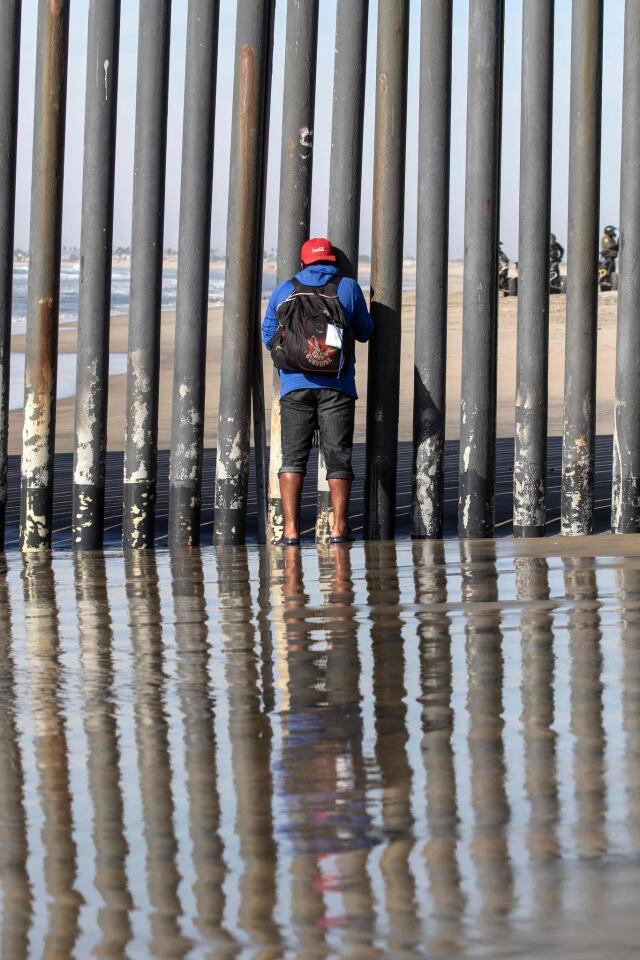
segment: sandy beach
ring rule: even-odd
[[[616,315],[617,293],[599,294],[597,405],[597,433],[611,433],[613,424]],[[500,297],[498,350],[498,437],[512,437],[514,410],[517,299]],[[450,266],[448,355],[447,370],[447,438],[458,438],[461,365],[463,264],[454,262]],[[564,357],[564,333],[566,297],[560,295],[551,297],[549,395],[549,435],[560,435],[562,428]],[[413,359],[415,320],[415,293],[408,293],[403,297],[401,396],[399,434],[401,440],[412,439]],[[223,306],[213,304],[210,308],[207,355],[207,385],[205,446],[216,445]],[[175,311],[164,311],[162,317],[159,428],[159,446],[166,449],[170,445],[172,379]],[[121,450],[123,445],[126,399],[126,375],[110,377],[108,450]],[[75,398],[59,400],[57,408],[56,448],[59,453],[73,450]],[[110,349],[112,353],[126,353],[128,316],[113,316],[111,323]],[[14,454],[21,453],[22,411],[16,410],[10,414],[9,451]],[[59,349],[61,353],[76,353],[76,327],[65,327],[60,330]],[[362,400],[366,395],[366,347],[359,347],[357,368],[358,388]],[[269,354],[263,352],[267,414],[270,410],[272,370]],[[364,440],[365,404],[361,402],[357,409],[356,440]],[[25,351],[25,334],[15,334],[12,340],[12,351]],[[415,265],[407,261],[405,265],[405,282],[415,276]],[[265,263],[265,270],[275,271],[273,261]]]

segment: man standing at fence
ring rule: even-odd
[[[355,340],[366,342],[371,335],[373,324],[361,289],[356,281],[340,275],[334,249],[327,238],[312,238],[301,247],[301,269],[294,278],[279,285],[271,296],[262,326],[262,337],[280,373],[282,465],[279,476],[284,518],[283,545],[299,546],[299,515],[302,487],[314,435],[318,434],[325,461],[333,511],[333,522],[330,539],[331,544],[347,543],[352,539],[348,523],[348,508],[353,476],[352,455],[356,393],[355,378]]]

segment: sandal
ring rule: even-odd
[[[329,545],[336,545],[352,543],[354,542],[354,538],[350,529],[346,534],[342,535],[334,536],[329,537]]]
[[[285,546],[300,547],[300,537],[287,537],[283,536],[276,544],[278,546]]]

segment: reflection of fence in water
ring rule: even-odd
[[[214,536],[218,543],[244,541],[253,404],[260,528],[264,537],[267,520],[265,425],[258,328],[275,0],[238,0],[233,122]],[[475,0],[470,6],[461,441],[459,468],[459,533],[491,536],[494,522],[497,295],[504,0]],[[23,549],[34,549],[51,543],[63,162],[70,0],[39,0],[27,348],[21,520]],[[103,543],[107,378],[120,0],[91,0],[89,11],[75,464],[72,520],[76,547],[93,549]],[[204,368],[219,3],[190,0],[188,14],[169,517],[170,544],[199,543],[203,460]],[[170,5],[140,4],[123,532],[128,546],[141,547],[153,543],[157,466],[158,367]],[[412,517],[414,534],[435,538],[442,532],[446,346],[447,236],[453,25],[451,0],[422,0],[420,144]],[[372,311],[379,325],[370,348],[365,514],[366,536],[381,540],[394,534],[401,325],[400,314],[409,17],[407,0],[381,0],[378,6],[372,256]],[[523,44],[518,351],[513,529],[525,537],[545,532],[548,278],[554,18],[552,0],[524,0]],[[564,533],[589,533],[593,518],[597,290],[596,279],[602,68],[603,0],[573,0],[565,424],[562,510]],[[637,347],[639,208],[635,163],[638,152],[640,55],[637,40],[640,0],[629,0],[626,7],[619,328],[612,525],[620,533],[640,530]],[[279,235],[279,275],[293,271],[300,238],[309,228],[318,0],[288,4]],[[329,225],[346,257],[345,272],[355,272],[360,204],[363,102],[369,4],[338,0]],[[0,135],[0,527],[3,523],[8,413],[4,402],[8,380],[21,0],[6,0],[0,14],[1,59],[0,112],[9,118]],[[269,504],[273,532],[282,528],[279,495],[273,473]],[[326,535],[327,491],[320,484],[318,538]],[[272,437],[278,438],[277,403]]]
[[[293,942],[310,951],[374,941],[392,953],[426,942],[462,949],[469,921],[487,940],[513,935],[515,920],[560,924],[578,889],[596,917],[610,907],[610,877],[593,868],[621,844],[606,824],[624,829],[635,852],[638,838],[635,696],[638,573],[628,561],[617,573],[622,621],[621,733],[625,746],[625,783],[612,782],[605,759],[605,732],[618,729],[604,699],[602,611],[618,609],[606,593],[598,597],[598,572],[592,561],[557,563],[535,559],[516,560],[516,635],[500,606],[501,578],[492,555],[464,546],[460,568],[445,565],[442,546],[419,544],[401,555],[393,545],[319,555],[289,551],[283,568],[271,571],[282,592],[282,604],[274,608],[255,585],[261,557],[242,550],[161,558],[78,557],[71,575],[47,560],[3,566],[0,590],[2,680],[3,838],[0,876],[3,944],[42,943],[71,952],[80,935],[111,949],[146,938],[153,955],[169,948],[180,955],[199,941],[232,950],[240,943],[271,945]],[[507,694],[520,701],[522,751],[505,751],[506,658],[519,684]],[[273,684],[272,662],[280,650],[287,658],[286,695]],[[415,643],[420,664],[418,713],[408,701]],[[71,788],[81,777],[90,811],[78,810]],[[413,556],[411,602],[404,594],[407,558]],[[567,658],[556,672],[556,643]],[[409,725],[412,714],[422,725],[417,738]],[[578,853],[585,872],[568,864]],[[276,630],[284,631],[280,647],[271,640]],[[123,652],[129,636],[134,658]],[[452,600],[461,587],[463,606]]]

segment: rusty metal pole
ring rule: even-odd
[[[443,528],[448,274],[452,44],[453,0],[422,0],[421,39],[418,216],[413,423],[412,516],[411,530],[413,538],[441,538]]]
[[[169,546],[199,546],[201,508],[209,270],[219,8],[219,0],[190,0],[188,10],[182,158],[179,249],[177,283],[170,476],[169,529]]]
[[[3,119],[0,125],[0,551],[4,546],[5,517],[7,494],[7,459],[11,337],[13,259],[15,207],[16,164],[21,19],[21,0],[6,0],[0,6],[0,115]]]
[[[292,277],[299,269],[300,248],[309,235],[313,155],[313,138],[318,28],[318,0],[289,0],[287,8],[287,22],[282,135],[277,278],[278,284]],[[282,460],[280,438],[279,374],[274,369],[271,417],[271,445],[269,471],[269,541],[275,543],[283,536],[284,523],[278,478]]]
[[[109,347],[113,214],[120,21],[121,0],[92,0],[89,11],[86,87],[81,245],[81,263],[78,330],[73,493],[73,547],[88,550],[101,549],[103,544],[109,364]]]
[[[132,244],[124,469],[123,542],[126,549],[152,548],[154,540],[157,461],[157,435],[164,216],[171,0],[140,0],[134,172]]]
[[[256,489],[258,542],[266,545],[268,537],[268,458],[264,383],[263,346],[261,334],[262,304],[263,257],[258,257],[255,264],[256,275],[255,280],[253,375],[251,393],[253,420],[255,477]],[[266,211],[266,194],[268,167],[268,137],[266,132],[263,141],[261,162],[262,166],[260,204],[260,219],[258,227],[258,235],[263,239]],[[269,130],[270,117],[272,74],[269,69],[264,89],[263,122],[265,132]],[[273,7],[267,43],[268,49],[272,50],[275,13]]]
[[[392,539],[395,532],[397,445],[399,408],[403,233],[404,219],[409,0],[379,0],[376,78],[376,103],[371,274],[371,311],[375,327],[369,350],[367,410],[367,456],[365,490],[365,537],[370,540]]]
[[[51,546],[53,494],[61,239],[69,22],[70,0],[39,0],[38,19],[31,199],[30,246],[26,342],[23,444],[21,470],[21,505],[20,542],[23,551],[47,549]]]
[[[599,226],[603,30],[603,0],[573,0],[572,18],[569,172],[569,191],[564,420],[561,504],[561,532],[565,535],[589,534],[592,530],[595,457],[595,387],[596,383],[598,230]]]
[[[616,395],[613,455],[612,530],[616,533],[640,533],[640,378],[638,374],[640,359],[640,327],[638,323],[637,306],[640,301],[640,0],[627,0],[625,16],[625,43],[624,66],[620,224],[620,284],[619,288],[616,363]]]
[[[272,56],[274,0],[238,0],[236,28],[236,61],[234,85],[227,249],[223,325],[223,339],[215,491],[214,544],[243,543],[245,536],[250,444],[251,383],[254,368],[255,330],[261,273],[258,263],[263,256],[264,148],[267,132],[266,92],[269,88]]]
[[[522,56],[520,178],[520,208],[518,282],[518,312],[513,505],[513,534],[518,537],[535,537],[544,535],[546,522],[548,371],[549,280],[549,244],[551,197],[553,94],[554,0],[525,0],[523,11]]]
[[[496,358],[497,320],[502,74],[504,30],[504,0],[470,0],[465,210],[465,247],[459,484],[458,529],[460,538],[485,537],[492,535],[494,518],[496,416]]]
[[[336,23],[336,30],[328,225],[328,234],[334,246],[340,251],[342,259],[340,266],[344,275],[357,279],[359,246],[364,108],[368,30],[369,0],[338,0]],[[319,451],[316,541],[325,542],[329,539],[332,520],[331,501],[323,455]]]

